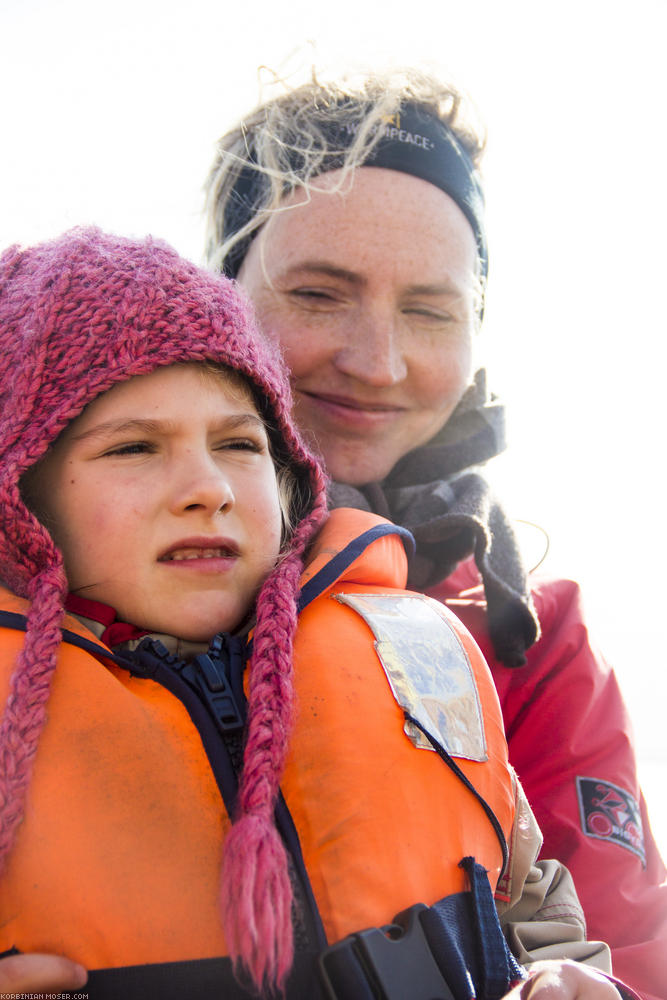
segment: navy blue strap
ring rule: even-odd
[[[21,614],[9,612],[4,610],[0,610],[0,626],[6,627],[12,629],[22,631],[26,631],[26,616]]]
[[[87,639],[67,629],[62,629],[62,641],[98,656],[113,662],[124,669],[131,669],[131,661],[111,652],[108,648],[95,641]],[[25,615],[4,610],[0,610],[0,627],[3,627],[25,632],[27,627],[27,620]]]
[[[510,952],[499,923],[498,916],[486,870],[472,857],[465,857],[458,865],[466,871],[469,880],[472,898],[474,920],[478,938],[477,942],[482,974],[484,991],[483,996],[489,1000],[500,1000],[515,982],[525,978],[525,971]]]
[[[433,748],[443,761],[471,792],[482,806],[498,838],[502,853],[503,862],[501,870],[501,876],[507,867],[509,855],[507,843],[501,824],[490,806],[478,791],[446,749],[434,738],[418,720],[407,712],[405,712],[405,718],[413,725],[426,737]]]
[[[257,992],[249,986],[247,990],[234,978],[231,960],[226,957],[91,970],[85,986],[78,992],[61,991],[52,995],[64,998],[85,996],[93,1000],[181,1000],[257,1000]],[[306,998],[314,1000],[323,1000],[317,974],[316,954],[310,953],[296,953],[285,992],[285,998]],[[15,948],[0,957],[19,953]]]
[[[336,555],[302,587],[298,603],[298,609],[299,613],[318,596],[335,583],[347,568],[376,540],[387,535],[398,535],[403,541],[409,559],[413,556],[416,549],[416,545],[413,535],[408,529],[389,523],[382,523],[371,528],[355,538]]]

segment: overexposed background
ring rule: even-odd
[[[552,543],[543,569],[576,577],[583,587],[592,630],[617,670],[635,720],[641,771],[656,834],[667,855],[667,691],[664,625],[666,544],[664,539],[663,404],[666,325],[662,305],[667,214],[667,149],[665,129],[667,0],[502,0],[337,1],[333,3],[208,0],[0,0],[0,246],[46,238],[78,223],[93,222],[116,232],[161,235],[187,256],[200,262],[203,242],[201,186],[212,157],[214,140],[259,98],[259,65],[290,71],[300,66],[423,64],[451,76],[473,95],[490,130],[485,168],[491,253],[491,278],[482,350],[490,362],[493,384],[511,404],[511,448],[493,473],[515,517],[543,525]],[[528,543],[540,557],[540,535],[527,530]]]

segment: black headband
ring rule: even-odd
[[[452,132],[442,121],[426,110],[408,105],[382,123],[383,134],[364,162],[367,165],[391,169],[415,176],[438,187],[454,200],[467,219],[475,235],[482,279],[486,277],[488,269],[488,254],[484,224],[484,197],[473,162]],[[224,219],[225,239],[242,228],[254,216],[262,189],[269,181],[261,171],[248,166],[243,168],[225,206]],[[325,154],[317,174],[339,169],[343,164],[345,151],[352,145],[359,125],[322,122],[321,127],[331,154]],[[231,277],[236,277],[257,230],[233,247],[224,262],[224,272]],[[304,160],[296,142],[290,156],[293,168],[298,171]]]

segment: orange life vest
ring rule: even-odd
[[[304,593],[317,594],[301,613],[294,654],[297,711],[282,790],[300,839],[304,861],[329,942],[365,927],[387,923],[396,912],[418,901],[428,904],[465,888],[460,858],[472,854],[486,868],[494,887],[503,862],[499,840],[479,801],[431,748],[415,747],[415,740],[428,743],[418,731],[405,734],[405,699],[410,713],[450,751],[464,774],[490,806],[508,840],[514,819],[514,795],[499,707],[491,677],[471,637],[441,604],[405,592],[406,558],[401,541],[380,518],[355,511],[335,511],[318,538],[303,578]],[[200,736],[183,704],[156,681],[130,675],[79,622],[69,617],[63,627],[97,645],[97,655],[64,641],[53,683],[47,723],[39,744],[23,822],[0,886],[0,949],[62,953],[92,969],[225,955],[218,911],[221,850],[229,822]],[[0,701],[6,701],[10,673],[23,639],[21,631],[1,628]],[[25,613],[25,603],[5,592],[2,606],[10,612]],[[465,759],[458,746],[479,759]]]

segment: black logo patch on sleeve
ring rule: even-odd
[[[638,856],[645,868],[646,861],[642,823],[638,803],[629,792],[605,780],[577,776],[576,781],[582,828],[587,836],[616,844],[630,851]]]

